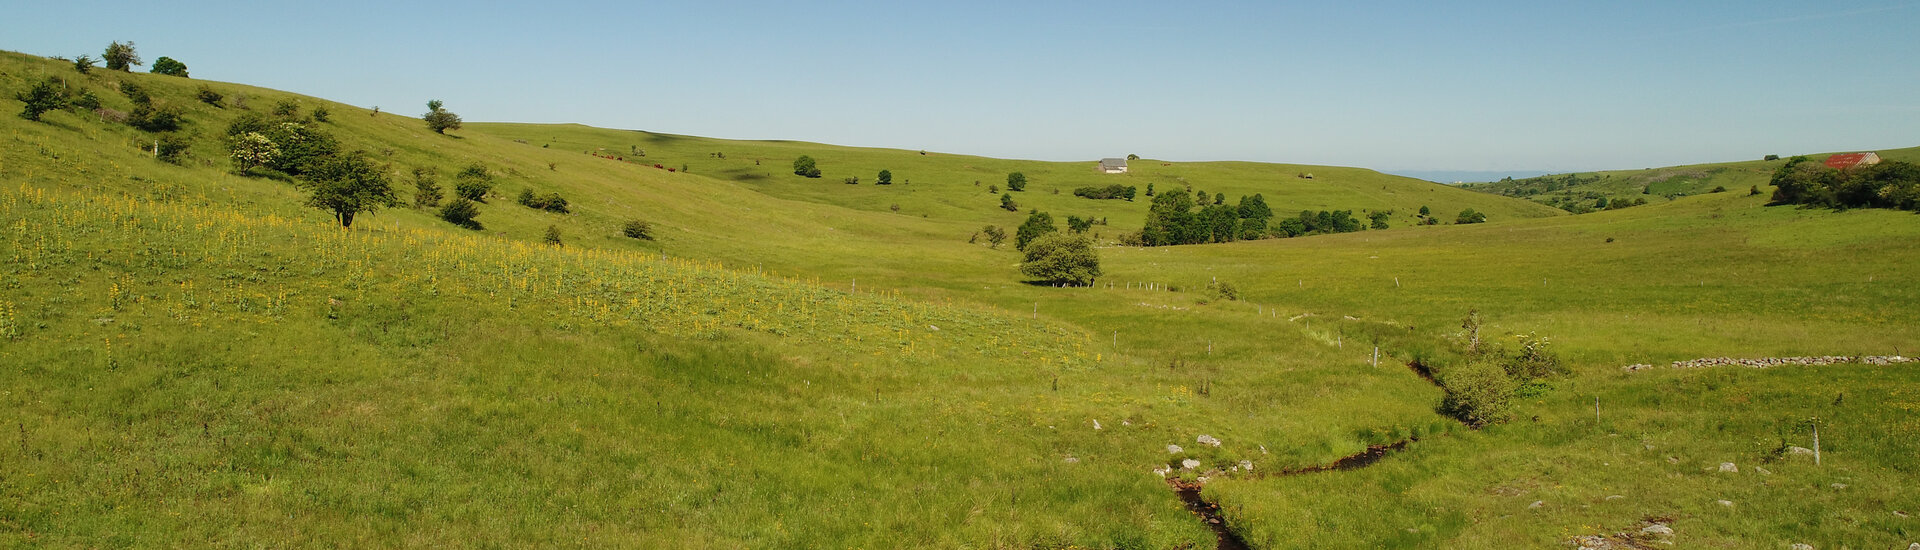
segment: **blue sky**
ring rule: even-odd
[[[438,98],[469,121],[564,122],[730,138],[803,140],[1048,160],[1081,160],[1128,154],[1175,160],[1247,160],[1360,166],[1388,170],[1592,170],[1746,159],[1771,154],[1920,146],[1920,0],[1870,2],[1186,2],[834,2],[581,3],[571,8],[488,2],[349,2],[296,5],[194,2],[40,2],[10,7],[0,26],[0,48],[50,56],[95,55],[112,40],[133,40],[147,62],[164,55],[186,62],[194,77],[262,85],[400,113],[424,112],[426,99]]]

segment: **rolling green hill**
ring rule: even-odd
[[[1551,175],[1494,182],[1463,184],[1460,188],[1498,195],[1528,199],[1543,204],[1576,211],[1592,210],[1602,198],[1609,201],[1642,199],[1652,202],[1672,200],[1680,197],[1710,193],[1717,188],[1723,188],[1728,192],[1745,192],[1756,187],[1766,187],[1773,172],[1786,161],[1784,159],[1770,161],[1762,160],[1703,164],[1632,170],[1619,170]],[[1885,160],[1920,161],[1920,146],[1876,151]],[[1809,153],[1810,158],[1822,160],[1834,153]]]
[[[1620,366],[1714,356],[1897,354],[1920,345],[1919,221],[1908,213],[1770,208],[1744,193],[1713,194],[1579,217],[1525,201],[1349,168],[1137,160],[1128,175],[1095,174],[1092,163],[1049,163],[791,142],[722,140],[578,126],[478,123],[438,136],[417,119],[244,85],[102,71],[80,76],[65,62],[0,52],[0,111],[20,108],[13,95],[49,75],[123,113],[135,107],[118,89],[130,81],[183,112],[191,154],[173,165],[140,148],[157,136],[110,120],[112,112],[61,111],[0,124],[0,386],[15,436],[0,449],[0,539],[17,546],[428,546],[1180,548],[1210,546],[1215,537],[1154,470],[1202,486],[1232,533],[1256,547],[1549,546],[1664,519],[1686,544],[1768,548],[1794,542],[1891,546],[1916,536],[1915,470],[1914,365],[1622,371]],[[1075,198],[1073,187],[1116,184],[1264,195],[1275,210],[1394,210],[1391,230],[1204,245],[1100,248],[1106,274],[1094,287],[1058,288],[1022,283],[1018,252],[968,241],[981,226],[1020,224],[986,189],[1016,170],[1029,176],[1022,207],[1107,219],[1100,240],[1140,228],[1147,202]],[[368,151],[409,200],[414,168],[437,171],[444,186],[475,162],[496,178],[476,232],[441,221],[431,209],[385,208],[343,230],[289,178],[237,176],[222,144],[227,122],[286,101],[349,149]],[[1514,393],[1513,421],[1473,431],[1436,411],[1445,392],[1403,365],[1419,362],[1445,383],[1477,361],[1460,350],[1462,316],[1479,310],[1486,339],[1512,348],[1515,334],[1545,335],[1569,371]],[[1418,440],[1363,470],[1292,474],[1409,438]],[[1488,212],[1488,224],[1411,226],[1418,207]],[[1780,451],[1807,441],[1808,418],[1820,417],[1827,461],[1816,468]],[[558,215],[513,203],[521,189],[564,195],[572,212]],[[622,223],[652,221],[657,241],[622,237]],[[793,176],[794,157],[817,158],[823,178]],[[219,107],[194,99],[201,84],[225,96]],[[565,245],[540,244],[551,226]],[[1705,470],[1734,461],[1738,475]],[[896,183],[871,185],[882,168]]]

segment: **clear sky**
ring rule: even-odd
[[[1082,160],[1129,154],[1173,160],[1247,160],[1359,166],[1390,170],[1579,170],[1646,167],[1787,154],[1920,146],[1920,0],[1853,2],[1764,1],[1430,2],[731,2],[637,3],[429,2],[94,2],[85,0],[12,4],[0,24],[0,49],[63,57],[98,55],[110,40],[133,40],[146,62],[165,55],[186,62],[193,77],[266,86],[399,113],[423,113],[426,99],[438,98],[469,121],[563,122],[729,138],[802,140],[1047,160]]]

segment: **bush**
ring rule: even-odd
[[[155,74],[180,77],[184,78],[189,77],[187,67],[184,63],[165,56],[157,58],[150,71]]]
[[[517,196],[517,202],[531,208],[558,213],[569,213],[569,202],[557,193],[550,193],[546,195],[537,195],[530,189],[525,189]]]
[[[108,46],[103,53],[103,59],[108,69],[126,72],[131,70],[131,66],[142,65],[143,63],[137,54],[133,41],[122,44],[116,41]]]
[[[492,176],[483,165],[476,163],[468,166],[456,175],[456,195],[471,201],[483,203],[490,192],[492,187]]]
[[[1084,236],[1050,232],[1027,243],[1024,249],[1025,254],[1021,269],[1023,274],[1044,282],[1069,284],[1077,286],[1091,285],[1102,274],[1097,254],[1093,248],[1091,239]]]
[[[652,225],[648,222],[640,220],[629,220],[622,225],[622,232],[624,236],[631,238],[643,240],[654,240]]]
[[[1026,177],[1023,173],[1017,172],[1008,174],[1006,181],[1007,188],[1011,191],[1019,192],[1024,190],[1028,182]]]
[[[319,122],[328,122],[330,117],[330,110],[324,106],[316,106],[311,113],[312,120]]]
[[[892,174],[890,170],[882,169],[877,175],[875,183],[877,185],[892,185]]]
[[[76,71],[82,74],[90,74],[91,70],[95,65],[96,61],[88,55],[80,55],[73,62],[73,66]]]
[[[816,178],[821,177],[821,170],[817,167],[817,163],[810,156],[802,155],[793,162],[793,171],[795,175],[811,178]]]
[[[189,154],[192,140],[176,133],[163,133],[153,142],[146,145],[143,150],[153,153],[158,160],[178,165],[182,163]]]
[[[1208,295],[1214,299],[1219,300],[1238,301],[1238,296],[1237,288],[1229,283],[1215,280],[1210,282],[1206,288]]]
[[[1768,154],[1763,157],[1763,161],[1775,161],[1781,158],[1778,154]]]
[[[1508,376],[1516,380],[1528,381],[1567,373],[1566,369],[1561,363],[1560,359],[1549,349],[1550,339],[1530,333],[1515,336],[1521,348],[1518,354],[1504,362],[1502,366]]]
[[[437,183],[437,174],[433,169],[422,167],[416,167],[412,171],[415,187],[415,206],[424,208],[431,207],[437,207],[443,197],[442,190]]]
[[[1016,248],[1024,251],[1032,241],[1045,234],[1057,232],[1058,230],[1054,223],[1052,216],[1048,213],[1035,211],[1029,217],[1016,231]]]
[[[1005,241],[1007,235],[1003,229],[993,225],[987,225],[982,228],[981,233],[987,236],[991,248],[996,248]]]
[[[477,230],[483,229],[482,224],[476,220],[479,213],[477,206],[473,201],[463,197],[457,197],[441,208],[440,213],[441,218],[460,227]]]
[[[1511,417],[1511,399],[1517,386],[1499,367],[1483,362],[1475,361],[1444,374],[1440,381],[1446,393],[1441,405],[1441,412],[1473,426],[1478,427],[1506,421]]]
[[[1075,188],[1074,195],[1085,198],[1100,200],[1115,199],[1123,199],[1132,200],[1135,195],[1135,187],[1115,184],[1102,187],[1095,187],[1091,186]]]
[[[219,107],[223,107],[221,103],[225,96],[202,84],[196,91],[196,99],[211,106]]]
[[[98,96],[90,91],[84,91],[76,98],[72,102],[73,107],[89,112],[101,108],[102,104]]]
[[[149,103],[136,106],[129,116],[128,124],[136,128],[149,132],[170,132],[178,130],[185,121],[181,110],[170,105]]]
[[[1000,207],[1011,212],[1017,212],[1019,208],[1018,204],[1013,201],[1010,194],[1002,194]]]
[[[543,241],[547,244],[558,246],[563,246],[563,244],[560,232],[555,225],[550,225],[545,231],[543,237]]]
[[[1480,213],[1471,208],[1466,208],[1457,215],[1455,224],[1465,224],[1484,223],[1487,219],[1483,213]]]
[[[123,81],[116,83],[120,92],[136,105],[141,105],[150,104],[152,100],[151,96],[144,87],[133,81]]]
[[[854,176],[849,177],[845,178],[844,183],[851,185],[857,185],[859,182],[859,178]]]
[[[1712,193],[1723,193],[1727,191],[1727,188],[1724,186],[1717,186],[1710,191]]]
[[[462,120],[458,115],[444,109],[442,101],[435,99],[428,102],[429,111],[423,115],[423,119],[430,129],[439,134],[443,134],[447,130],[452,129],[456,130],[461,128]]]
[[[68,104],[67,91],[54,79],[50,77],[34,85],[30,90],[18,93],[15,98],[26,104],[19,116],[28,120],[39,121],[43,113],[66,108]]]

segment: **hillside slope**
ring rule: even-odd
[[[1618,170],[1551,175],[1494,182],[1463,184],[1460,188],[1497,195],[1527,199],[1543,204],[1575,211],[1593,210],[1603,198],[1609,201],[1642,199],[1653,202],[1669,201],[1681,197],[1708,193],[1717,188],[1723,188],[1730,192],[1746,192],[1755,187],[1766,188],[1773,172],[1793,155],[1788,155],[1779,160],[1761,160],[1676,166],[1635,170]],[[1876,151],[1885,160],[1920,161],[1920,146]],[[1807,153],[1810,158],[1820,160],[1837,153]]]

